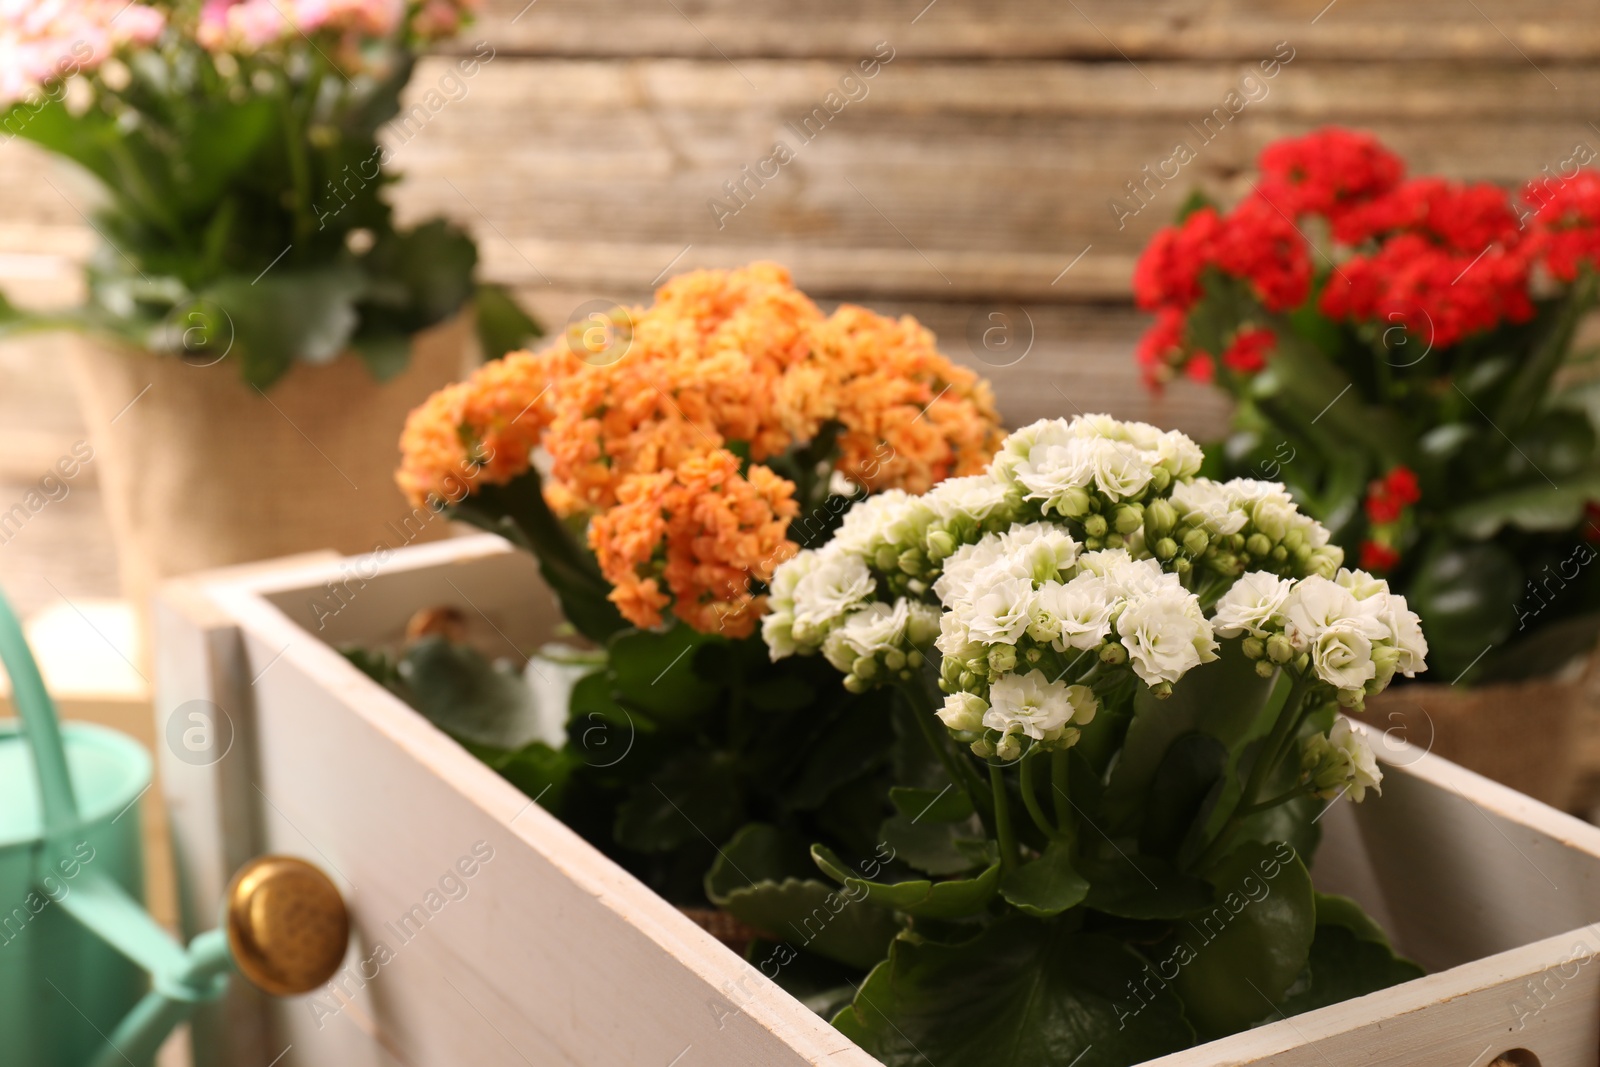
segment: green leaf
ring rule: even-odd
[[[609,641],[608,674],[616,700],[624,706],[665,723],[683,724],[705,714],[718,693],[719,685],[701,677],[694,667],[695,650],[724,639],[712,634],[701,634],[681,622],[661,631],[624,630]]]
[[[386,382],[402,373],[409,363],[412,349],[411,338],[403,333],[382,333],[378,334],[359,334],[352,340],[352,347],[367,366],[374,379],[380,382]]]
[[[479,341],[486,360],[498,359],[511,352],[527,348],[534,341],[543,335],[543,331],[537,322],[525,312],[507,287],[493,284],[481,284],[477,287],[475,300]]]
[[[919,879],[889,884],[872,881],[857,875],[825,845],[814,844],[811,849],[812,858],[821,870],[853,892],[864,892],[871,902],[899,910],[920,918],[937,919],[958,919],[980,913],[997,893],[1000,877],[1000,866],[997,854],[986,869],[976,877],[935,882]]]
[[[583,766],[583,761],[577,754],[565,749],[557,750],[542,742],[535,741],[500,758],[488,762],[508,781],[547,810],[559,815],[573,774]]]
[[[773,881],[809,875],[814,870],[805,842],[788,831],[767,823],[753,822],[742,827],[718,851],[718,857],[705,877],[706,897],[720,906],[732,892],[762,881]]]
[[[1254,663],[1242,654],[1240,639],[1222,640],[1218,662],[1177,682],[1169,698],[1157,700],[1141,685],[1134,699],[1135,714],[1120,755],[1110,775],[1105,800],[1107,812],[1116,827],[1134,829],[1147,808],[1146,798],[1172,743],[1196,730],[1216,739],[1231,755],[1230,770],[1247,743],[1270,730],[1272,712],[1281,702],[1281,679],[1261,679],[1255,672]]]
[[[1108,915],[1135,920],[1177,919],[1209,904],[1212,899],[1212,889],[1207,883],[1180,873],[1167,862],[1158,858],[1114,853],[1111,857],[1082,856],[1078,862],[1078,869],[1089,880],[1090,888],[1085,900],[1088,907]]]
[[[196,308],[208,320],[209,336],[232,339],[232,353],[239,359],[245,381],[265,390],[298,360],[316,364],[329,362],[346,349],[360,320],[355,305],[367,285],[360,271],[348,264],[299,271],[282,265],[253,280],[238,275],[221,279],[200,292]]]
[[[1010,903],[1029,916],[1042,919],[1052,917],[1083,902],[1089,891],[1089,882],[1073,868],[1070,847],[1058,841],[1049,844],[1040,858],[1021,866],[1002,879],[1001,894]]]
[[[896,809],[903,815],[921,822],[943,823],[964,821],[972,815],[974,811],[971,801],[965,792],[949,787],[939,790],[901,786],[890,788],[889,796]]]
[[[651,780],[634,786],[618,809],[613,837],[620,846],[643,853],[668,853],[693,842],[724,840],[743,819],[743,799],[730,760],[690,749],[662,768]]]
[[[980,848],[987,839],[981,824],[970,815],[960,822],[941,822],[928,818],[919,819],[903,814],[898,814],[882,822],[879,836],[893,851],[896,859],[924,873],[936,876],[946,876],[970,871],[975,865],[972,853],[975,848]]]
[[[846,714],[836,715],[823,732],[807,749],[797,775],[784,786],[783,803],[789,810],[809,810],[821,805],[834,790],[887,761],[889,749],[895,738],[893,725],[887,710],[887,700],[872,708],[848,708]]]
[[[885,958],[889,945],[901,927],[890,910],[864,900],[859,891],[837,889],[817,880],[788,878],[780,882],[764,881],[729,892],[719,904],[731,914],[753,927],[827,958],[858,968],[869,968]]]
[[[453,644],[436,634],[419,641],[410,648],[398,664],[398,674],[408,687],[411,705],[442,730],[473,743],[514,750],[527,743],[538,729],[531,691],[518,673],[497,667],[470,646]]]
[[[394,323],[406,333],[415,332],[451,317],[474,295],[473,273],[477,259],[476,246],[468,235],[445,220],[432,220],[406,232],[392,233],[381,238],[363,259],[363,264],[377,282],[397,282],[397,299],[374,301],[395,313]]]
[[[1425,972],[1413,962],[1395,955],[1383,930],[1351,899],[1319,893],[1315,895],[1317,924],[1307,971],[1285,997],[1278,1009],[1287,1016],[1342,1002],[1424,976]]]
[[[1497,544],[1461,544],[1441,538],[1422,558],[1407,590],[1411,608],[1419,614],[1429,645],[1428,667],[1449,679],[1468,669],[1488,645],[1502,641],[1513,632],[1524,580],[1522,568],[1515,557]]]
[[[1274,848],[1251,841],[1224,857],[1211,877],[1217,903],[1187,917],[1167,958],[1179,964],[1172,986],[1184,1003],[1187,1016],[1204,1039],[1211,1039],[1239,1031],[1271,1013],[1306,965],[1316,927],[1316,911],[1311,880],[1297,854],[1285,844]]]
[[[1532,532],[1548,532],[1569,530],[1576,526],[1582,517],[1585,503],[1600,497],[1600,475],[1591,474],[1565,480],[1557,487],[1542,482],[1527,487],[1497,493],[1471,501],[1449,512],[1448,519],[1453,529],[1461,535],[1474,540],[1487,540],[1506,526]]]
[[[903,935],[892,943],[888,959],[872,970],[850,1008],[835,1017],[834,1026],[888,1067],[970,1067],[1124,1067],[1189,1047],[1195,1037],[1176,998],[1167,989],[1157,989],[1140,1002],[1128,992],[1144,980],[1146,963],[1129,948],[1108,936],[1073,932],[1063,925],[1012,917],[995,924],[969,942],[953,945],[917,941]]]
[[[1168,747],[1149,791],[1140,836],[1140,851],[1151,855],[1174,857],[1201,811],[1204,800],[1228,770],[1230,753],[1222,742],[1208,734],[1196,731],[1181,736]]]

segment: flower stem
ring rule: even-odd
[[[1021,790],[1024,804],[1033,822],[1047,838],[1053,839],[1059,836],[1059,830],[1053,826],[1037,800],[1034,765],[1038,760],[1039,756],[1031,752],[1021,760]]]
[[[1059,750],[1052,753],[1051,760],[1051,772],[1052,794],[1057,823],[1063,835],[1067,837],[1075,825],[1072,820],[1073,811],[1068,790],[1069,776],[1069,751]]]
[[[932,704],[924,687],[918,680],[914,680],[898,687],[905,696],[912,715],[927,742],[941,762],[955,787],[965,793],[972,804],[980,811],[990,800],[977,777],[957,752],[952,750],[948,735],[935,716]]]
[[[998,764],[990,764],[989,769],[993,803],[995,830],[999,844],[1002,874],[1009,874],[1017,866],[1017,848],[1012,825],[1010,808],[1002,770]]]

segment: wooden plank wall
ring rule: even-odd
[[[446,213],[480,236],[488,275],[517,285],[547,321],[560,325],[586,299],[642,300],[663,271],[772,258],[791,264],[801,285],[824,302],[852,300],[919,315],[938,332],[945,351],[992,374],[1008,421],[1103,409],[1208,434],[1221,429],[1226,411],[1204,391],[1183,386],[1152,399],[1138,386],[1130,352],[1144,319],[1131,308],[1128,283],[1136,253],[1196,184],[1226,199],[1245,190],[1254,156],[1269,140],[1334,121],[1376,130],[1421,170],[1513,183],[1569,158],[1578,143],[1600,147],[1600,3],[1502,0],[1217,0],[1183,3],[1172,0],[791,0],[787,3],[740,0],[489,0],[483,18],[451,52],[425,62],[412,86],[417,116],[393,137],[405,178],[396,199],[407,218]],[[46,169],[26,145],[0,148],[0,268],[75,261],[90,245],[69,179]],[[1198,154],[1173,182],[1146,185],[1145,205],[1127,194],[1182,141]],[[1011,330],[1009,346],[990,353],[978,339],[990,325]],[[464,54],[488,57],[470,78],[453,78],[449,66]],[[744,196],[731,199],[725,182],[744,182]],[[770,164],[779,141],[794,158]],[[857,66],[883,56],[870,80]],[[1195,130],[1218,108],[1206,140]]]

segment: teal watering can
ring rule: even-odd
[[[0,1062],[37,1067],[146,1067],[167,1035],[202,1003],[221,997],[235,968],[271,995],[306,993],[332,978],[348,946],[348,915],[335,886],[317,869],[291,857],[262,857],[241,870],[230,885],[219,926],[182,946],[155,922],[142,905],[143,870],[138,807],[151,782],[151,758],[137,742],[114,731],[86,724],[61,724],[14,613],[0,594],[0,657],[9,675],[20,722],[0,722]]]

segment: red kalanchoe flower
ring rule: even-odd
[[[1390,191],[1403,179],[1404,163],[1370,134],[1331,126],[1302,137],[1279,140],[1263,149],[1257,164],[1262,176],[1257,188],[1260,195],[1289,215],[1320,214],[1336,220],[1347,210]]]
[[[1422,498],[1417,477],[1413,471],[1403,465],[1392,469],[1384,480],[1384,486],[1389,494],[1408,506],[1417,503]]]
[[[1305,300],[1310,288],[1312,269],[1309,248],[1293,222],[1269,202],[1259,198],[1243,200],[1226,219],[1217,238],[1213,255],[1214,264],[1225,273],[1248,281],[1257,297],[1269,311],[1282,311],[1297,307]]]
[[[1375,525],[1384,525],[1399,521],[1405,508],[1418,502],[1421,497],[1420,488],[1415,473],[1405,466],[1392,468],[1384,478],[1372,481],[1369,485],[1365,508],[1369,520]]]
[[[1362,543],[1360,556],[1362,569],[1374,573],[1382,573],[1393,569],[1400,561],[1400,553],[1389,546],[1373,540],[1367,540]]]
[[[1147,388],[1158,389],[1172,376],[1172,368],[1182,361],[1182,345],[1186,314],[1181,308],[1167,307],[1159,311],[1156,322],[1144,333],[1135,349],[1142,379]]]
[[[1586,170],[1558,184],[1544,179],[1530,182],[1524,193],[1524,200],[1537,205],[1534,244],[1539,257],[1552,276],[1563,282],[1572,283],[1582,267],[1600,267],[1600,174]]]
[[[1194,381],[1209,385],[1215,378],[1215,360],[1210,354],[1203,351],[1195,351],[1184,366],[1185,376]]]
[[[1489,183],[1463,184],[1436,177],[1414,179],[1369,202],[1353,207],[1333,222],[1334,237],[1343,244],[1354,245],[1370,238],[1407,233],[1416,233],[1449,250],[1474,256],[1494,244],[1514,246],[1521,237],[1518,219],[1504,190]]]
[[[1330,279],[1319,306],[1330,318],[1374,322],[1387,327],[1400,324],[1429,347],[1450,347],[1468,336],[1507,322],[1524,322],[1533,316],[1535,309],[1527,294],[1530,260],[1525,246],[1512,250],[1494,249],[1467,254],[1448,251],[1418,233],[1406,233],[1390,238],[1375,254],[1347,259]]]
[[[1221,358],[1224,365],[1233,372],[1245,375],[1256,375],[1265,368],[1268,358],[1276,348],[1276,335],[1269,329],[1257,327],[1241,329]]]
[[[1187,309],[1201,296],[1200,273],[1210,260],[1216,237],[1221,228],[1221,221],[1214,208],[1206,207],[1191,213],[1181,224],[1164,228],[1156,234],[1136,264],[1133,281],[1136,300],[1140,307],[1153,310],[1169,305]]]

